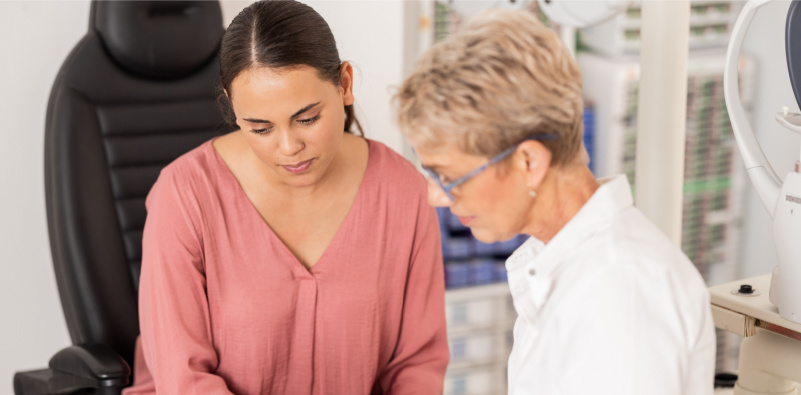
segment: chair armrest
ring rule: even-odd
[[[127,363],[108,346],[101,344],[73,345],[58,352],[51,358],[48,369],[44,369],[32,371],[18,372],[14,375],[14,394],[19,395],[42,395],[84,393],[86,389],[96,389],[91,393],[100,394],[119,394],[121,389],[129,383],[131,370]]]
[[[112,387],[120,387],[128,384],[131,373],[131,369],[124,359],[115,352],[110,346],[103,344],[88,344],[84,345],[74,345],[61,350],[50,359],[49,366],[54,373],[54,378],[66,374],[76,378],[86,380],[87,384],[92,383],[91,388]]]

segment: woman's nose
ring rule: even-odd
[[[428,178],[428,201],[431,206],[438,207],[447,207],[451,206],[453,202],[447,195],[443,189],[435,182],[430,178]]]
[[[284,131],[279,133],[279,152],[282,156],[287,157],[292,157],[299,153],[306,145],[292,133],[288,131]]]

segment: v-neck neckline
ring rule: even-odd
[[[368,182],[368,177],[372,177],[374,154],[374,143],[365,137],[368,147],[368,155],[367,164],[355,197],[344,219],[331,240],[315,263],[310,267],[306,267],[289,248],[261,215],[253,203],[248,197],[239,181],[220,154],[212,144],[218,138],[216,137],[207,142],[208,148],[218,165],[223,166],[226,180],[235,185],[234,192],[237,202],[248,206],[249,216],[254,216],[272,239],[279,245],[283,253],[292,259],[292,269],[297,272],[301,272],[305,275],[314,275],[320,272],[319,268],[324,262],[329,252],[342,236],[340,236],[344,228],[348,226],[354,215],[354,209],[364,198],[364,191]]]

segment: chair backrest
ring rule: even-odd
[[[224,131],[223,116],[217,107],[215,87],[219,78],[217,52],[223,31],[221,9],[218,1],[92,1],[89,31],[76,46],[63,64],[52,89],[46,117],[45,158],[46,200],[51,251],[61,300],[72,343],[104,343],[113,347],[128,363],[132,364],[134,344],[138,333],[137,292],[141,258],[142,232],[146,215],[144,199],[163,167],[182,154]]]

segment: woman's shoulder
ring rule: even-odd
[[[180,156],[163,168],[150,192],[149,196],[160,192],[172,195],[196,195],[200,188],[209,187],[220,170],[215,157],[216,154],[212,145],[213,139],[205,142]]]
[[[428,193],[426,179],[418,169],[408,160],[391,148],[380,142],[368,139],[370,157],[368,163],[368,169],[363,182],[363,189],[369,197],[363,202],[369,202],[370,208],[373,212],[384,212],[393,224],[390,228],[404,235],[395,234],[395,241],[402,245],[401,241],[408,237],[413,237],[417,231],[423,229],[431,223],[431,219],[436,216],[436,212],[428,203],[427,199]]]
[[[198,146],[180,156],[164,167],[161,171],[159,179],[168,179],[172,182],[182,183],[183,182],[192,182],[200,179],[207,178],[216,170],[214,146],[212,145],[213,139],[206,141]]]
[[[695,297],[703,295],[706,290],[703,278],[693,263],[679,247],[675,244],[637,209],[633,207],[622,212],[610,226],[592,236],[592,240],[580,255],[586,262],[586,267],[582,269],[589,281],[610,281],[615,278],[630,278],[648,284],[651,291],[672,294],[679,292]],[[681,290],[676,288],[676,284],[681,284]]]
[[[412,186],[414,190],[425,189],[426,186],[424,177],[410,161],[394,150],[383,143],[375,140],[368,139],[370,158],[368,164],[369,169],[376,173],[378,181],[391,185],[408,188]]]

